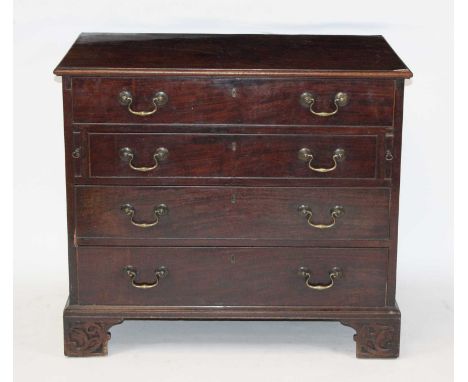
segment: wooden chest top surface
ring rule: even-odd
[[[82,33],[54,71],[58,75],[150,75],[154,74],[223,75],[270,75],[358,77],[410,78],[412,74],[382,36],[297,35],[265,35],[259,34],[247,35],[185,34],[134,34]]]

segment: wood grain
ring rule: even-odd
[[[268,124],[272,125],[291,124],[314,125],[353,125],[388,126],[392,124],[393,112],[394,80],[333,80],[316,79],[310,80],[270,79],[248,79],[184,77],[168,78],[73,78],[73,122],[78,123],[134,123],[241,124]],[[132,109],[139,110],[153,110],[152,98],[156,92],[163,91],[168,95],[169,101],[155,113],[145,117],[133,115],[127,108],[119,103],[119,93],[124,90],[130,91],[133,97]],[[314,106],[314,110],[331,112],[335,109],[334,98],[338,92],[347,92],[350,101],[334,115],[329,117],[314,116],[308,109],[300,104],[300,95],[306,91],[314,94],[316,100]]]
[[[89,137],[89,177],[136,178],[140,179],[157,178],[172,178],[189,177],[196,181],[199,177],[208,178],[214,177],[231,178],[298,178],[339,179],[343,178],[376,179],[379,160],[377,156],[378,136],[346,136],[329,134],[317,135],[225,135],[209,134],[202,135],[178,134],[143,134],[91,133]],[[121,159],[120,150],[126,147],[131,148],[134,155],[133,166],[153,166],[155,162],[153,156],[159,147],[164,147],[170,152],[167,160],[161,161],[156,169],[146,172],[136,171],[129,166],[129,162]],[[309,169],[308,162],[298,159],[298,151],[308,147],[315,157],[311,164],[317,168],[331,168],[334,163],[332,158],[336,149],[344,149],[345,157],[333,172],[321,173]]]
[[[140,75],[183,74],[243,76],[247,75],[314,76],[327,76],[409,78],[412,74],[382,36],[269,35],[159,34],[138,34],[82,33],[54,71],[58,75]]]
[[[79,299],[80,304],[155,305],[182,306],[186,305],[205,306],[265,305],[372,306],[382,306],[385,300],[387,249],[334,249],[280,248],[87,248],[78,249]],[[333,267],[341,267],[344,277],[337,280],[332,288],[322,291],[317,291],[306,287],[304,279],[297,271],[302,266],[310,268],[314,283],[326,284],[330,282],[329,273]],[[137,282],[154,283],[154,271],[163,265],[168,269],[168,275],[159,281],[159,285],[150,289],[139,289],[132,286],[128,276],[122,269],[129,264],[138,269]]]
[[[238,239],[240,244],[246,239],[304,240],[347,239],[387,239],[389,235],[389,193],[387,189],[367,188],[286,188],[199,187],[95,187],[77,186],[76,191],[76,237],[119,238],[137,239],[176,238],[186,239],[223,238]],[[120,206],[129,202],[135,209],[135,222],[150,222],[154,220],[153,208],[162,203],[168,205],[169,214],[161,217],[158,225],[150,228],[139,228],[131,224],[129,217],[122,213]],[[331,208],[338,205],[345,209],[345,215],[337,219],[336,225],[329,229],[319,229],[309,226],[305,217],[298,212],[298,207],[304,203],[313,210],[313,223],[329,224],[331,220]]]

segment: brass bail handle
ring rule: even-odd
[[[331,223],[325,224],[317,224],[312,222],[312,211],[310,207],[305,205],[298,206],[299,213],[306,216],[308,224],[313,227],[319,229],[328,229],[333,227],[336,223],[336,219],[344,215],[345,209],[341,206],[336,206],[330,209],[330,215],[332,220]]]
[[[314,95],[310,92],[303,92],[300,97],[300,103],[305,107],[309,108],[310,112],[315,115],[321,117],[328,117],[334,115],[338,112],[340,107],[345,107],[349,100],[348,94],[344,92],[339,92],[335,94],[334,101],[335,109],[331,112],[319,112],[312,110],[315,103],[315,99]]]
[[[333,162],[333,166],[328,168],[318,168],[313,166],[312,163],[314,159],[314,156],[311,150],[307,148],[301,148],[298,153],[298,158],[303,161],[308,163],[308,168],[316,172],[323,173],[334,171],[337,167],[339,162],[342,162],[345,158],[345,150],[341,148],[337,148],[334,152],[332,158]]]
[[[124,90],[119,93],[119,101],[123,106],[127,106],[128,111],[133,114],[139,116],[148,116],[153,114],[158,111],[158,107],[164,106],[168,101],[168,97],[166,93],[162,91],[157,92],[153,95],[152,102],[154,106],[152,110],[148,111],[137,111],[133,110],[131,106],[133,101],[133,97],[130,91]]]
[[[311,273],[309,269],[305,267],[300,267],[298,273],[300,276],[304,277],[305,285],[309,288],[314,290],[321,291],[326,290],[332,288],[335,284],[335,280],[343,277],[343,273],[341,269],[337,267],[333,267],[329,272],[330,283],[326,284],[315,284],[310,281]]]
[[[163,147],[159,147],[155,152],[153,156],[154,164],[151,166],[144,166],[138,167],[134,166],[133,162],[135,155],[132,149],[128,147],[124,147],[120,149],[119,154],[122,161],[128,162],[129,167],[133,170],[141,172],[148,172],[153,170],[157,168],[161,162],[165,161],[169,155],[169,151]]]
[[[151,222],[137,222],[134,220],[135,208],[131,204],[127,203],[120,207],[121,211],[126,215],[130,217],[131,224],[140,228],[147,228],[152,227],[158,224],[160,216],[167,215],[169,211],[167,206],[165,204],[161,204],[153,208],[153,212],[155,220]]]
[[[150,283],[140,282],[135,281],[137,277],[137,268],[131,265],[128,265],[123,268],[123,270],[129,277],[131,281],[131,285],[136,288],[141,289],[148,289],[153,288],[159,285],[160,279],[165,278],[168,274],[168,269],[162,266],[155,270],[154,277],[155,277],[154,281]]]

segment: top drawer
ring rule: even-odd
[[[392,126],[393,120],[394,80],[348,80],[324,79],[304,80],[208,78],[169,78],[73,78],[73,122],[78,123],[118,123],[141,124],[149,123],[232,124],[307,125],[339,125]]]

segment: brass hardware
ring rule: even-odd
[[[318,116],[322,117],[326,117],[331,116],[337,113],[340,107],[344,107],[348,102],[349,98],[347,93],[341,92],[336,93],[334,98],[335,110],[331,112],[317,112],[313,110],[313,106],[315,102],[315,98],[313,94],[309,92],[304,92],[300,97],[300,102],[304,107],[308,107],[311,113]]]
[[[298,153],[298,158],[303,161],[308,161],[308,166],[312,171],[323,173],[330,172],[336,169],[339,162],[343,161],[345,158],[345,151],[341,148],[337,148],[334,152],[332,159],[334,163],[333,167],[327,168],[317,168],[312,166],[312,161],[314,160],[314,156],[309,148],[301,148]]]
[[[156,169],[159,165],[159,162],[165,161],[168,157],[169,153],[167,149],[163,147],[157,149],[153,156],[154,161],[154,165],[150,167],[135,167],[132,162],[134,158],[134,154],[131,148],[125,147],[120,149],[120,157],[123,161],[127,161],[129,163],[129,167],[135,171],[146,172]]]
[[[121,205],[120,209],[125,215],[130,216],[130,220],[133,225],[142,228],[147,228],[155,226],[159,223],[159,217],[164,216],[162,215],[167,215],[169,211],[167,206],[164,204],[159,205],[154,208],[153,213],[155,217],[154,221],[149,223],[139,222],[134,222],[135,208],[129,203]]]
[[[124,90],[119,93],[119,101],[122,105],[127,106],[129,112],[135,115],[140,116],[148,116],[154,114],[158,109],[158,107],[164,106],[168,101],[168,97],[166,93],[162,91],[156,92],[152,98],[152,102],[154,106],[153,110],[147,111],[136,111],[131,108],[131,105],[133,101],[133,96],[128,90]]]
[[[393,159],[393,155],[390,150],[387,150],[385,155],[385,159],[388,161],[394,160]]]
[[[329,272],[330,283],[326,284],[314,284],[310,282],[311,274],[310,270],[304,267],[300,267],[298,273],[301,276],[305,278],[305,284],[308,288],[320,291],[324,290],[329,289],[334,286],[335,280],[343,277],[343,273],[341,269],[337,267],[333,267]]]
[[[130,265],[128,265],[122,269],[129,276],[131,281],[131,285],[136,288],[143,289],[148,289],[156,287],[159,283],[160,279],[165,278],[168,274],[168,270],[163,265],[155,271],[155,281],[151,283],[136,282],[135,280],[137,276],[137,269]]]
[[[325,229],[332,228],[336,223],[336,219],[344,215],[345,209],[341,206],[336,206],[331,209],[330,208],[330,213],[332,221],[331,223],[327,224],[316,224],[312,222],[312,211],[310,207],[305,205],[302,205],[298,207],[298,211],[302,214],[306,216],[308,224],[313,227],[316,228],[321,229]]]
[[[72,153],[72,158],[76,159],[80,158],[81,152],[81,148],[79,147],[75,149]]]

